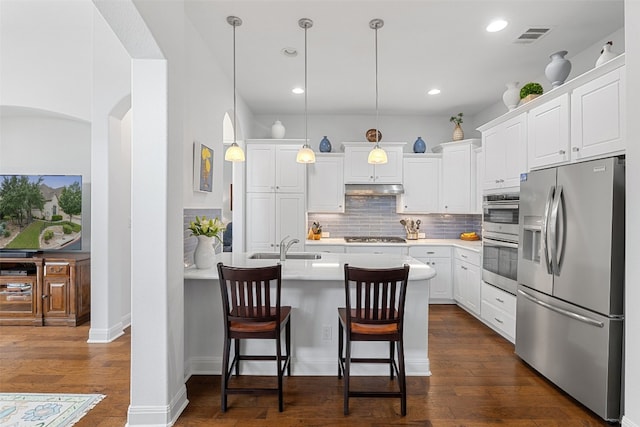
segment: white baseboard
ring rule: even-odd
[[[131,326],[131,312],[128,313],[122,316],[121,324],[123,325],[123,329],[125,329],[130,326]]]
[[[126,424],[127,427],[143,426],[146,427],[169,427],[173,425],[184,410],[188,404],[186,390],[186,386],[183,385],[168,405],[146,406],[148,405],[130,405],[128,411],[128,420]]]
[[[118,338],[124,334],[123,329],[124,329],[123,324],[120,322],[107,329],[99,329],[91,327],[89,331],[89,337],[87,343],[93,344],[94,343],[108,343],[113,341]]]
[[[292,375],[299,376],[328,376],[337,375],[338,369],[337,359],[333,358],[329,359],[299,360],[293,358],[292,363]],[[222,357],[199,357],[187,359],[185,374],[185,381],[193,375],[220,375],[222,368]],[[241,366],[241,373],[249,375],[275,375],[275,364],[255,361],[242,361]],[[429,360],[415,360],[405,359],[406,372],[407,376],[431,376]],[[360,376],[369,375],[386,375],[387,369],[383,364],[352,364],[352,375]]]
[[[628,418],[629,417],[623,416],[621,424],[621,427],[640,427],[640,424],[633,421]]]

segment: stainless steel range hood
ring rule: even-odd
[[[403,194],[404,190],[402,184],[345,184],[345,195],[370,196],[385,196]]]

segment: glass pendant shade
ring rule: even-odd
[[[297,154],[296,161],[296,162],[301,163],[315,163],[315,154],[313,150],[306,144],[302,147],[301,147]]]
[[[387,154],[386,153],[383,149],[378,146],[375,146],[370,152],[368,158],[368,163],[371,164],[384,164],[388,162]]]
[[[234,142],[231,146],[228,147],[225,153],[225,160],[233,162],[245,162],[245,155],[243,150],[238,144]]]

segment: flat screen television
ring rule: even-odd
[[[81,250],[82,220],[82,175],[0,175],[0,256],[27,256],[37,252]]]

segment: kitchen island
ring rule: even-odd
[[[292,375],[337,375],[338,338],[337,333],[337,307],[345,306],[344,275],[344,264],[348,263],[353,266],[371,268],[399,267],[406,263],[410,266],[409,280],[405,310],[404,340],[407,375],[430,375],[428,352],[428,322],[429,280],[435,276],[435,270],[412,257],[399,255],[359,254],[341,254],[321,253],[319,259],[306,260],[288,259],[282,263],[282,305],[292,305]],[[185,288],[185,378],[195,374],[220,374],[224,336],[222,308],[217,269],[199,269],[189,267],[184,270]],[[276,264],[280,260],[250,259],[251,253],[220,253],[215,261],[238,267],[256,267]],[[360,355],[388,355],[388,346],[380,343],[353,343],[353,357]],[[275,375],[275,363],[242,362],[243,373],[261,375]],[[385,375],[389,370],[383,364],[353,366],[354,375]],[[246,343],[250,352],[274,353],[273,343],[254,340]]]

